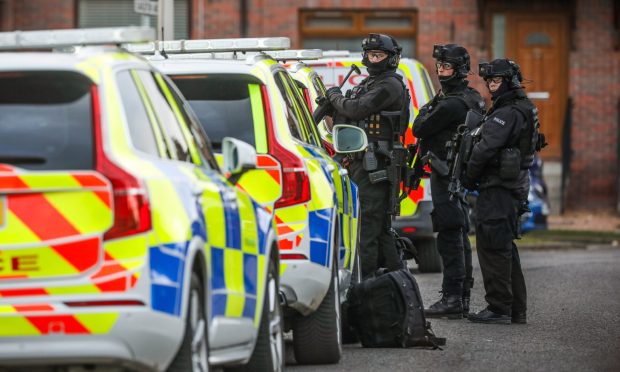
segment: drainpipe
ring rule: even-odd
[[[240,28],[240,37],[247,37],[248,21],[248,7],[247,0],[240,0],[239,10]]]

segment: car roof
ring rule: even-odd
[[[238,60],[206,59],[186,59],[174,58],[176,59],[154,60],[149,60],[152,64],[161,70],[167,73],[193,73],[200,72],[211,73],[215,72],[222,73],[250,73],[252,66],[246,64],[245,61]]]
[[[93,47],[91,48],[83,48],[76,52],[67,53],[63,52],[4,52],[0,53],[0,59],[2,62],[0,65],[0,70],[6,71],[23,70],[67,70],[80,71],[79,64],[91,58],[101,56],[107,53],[111,54],[116,53],[122,53],[127,57],[120,59],[110,58],[110,66],[119,65],[129,62],[147,63],[142,58],[117,48],[109,48]]]

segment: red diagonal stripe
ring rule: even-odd
[[[34,288],[32,289],[14,289],[0,290],[0,297],[10,297],[27,296],[46,295],[48,294],[44,288]]]
[[[31,188],[18,177],[20,176],[12,175],[1,175],[0,178],[0,189],[5,189],[3,190],[12,189],[27,189]],[[1,169],[0,169],[1,172],[3,170]]]
[[[68,315],[59,315],[55,316],[37,316],[25,317],[43,334],[55,333],[66,334],[88,334],[90,333],[75,317]]]
[[[106,182],[102,179],[94,175],[90,174],[75,174],[73,175],[72,175],[78,182],[81,185],[85,187],[103,187],[107,186]]]
[[[103,277],[114,274],[120,273],[126,271],[124,267],[117,263],[112,263],[114,264],[104,265],[98,272],[91,276],[91,279],[95,279]]]
[[[408,83],[410,92],[410,95],[412,99],[414,108],[417,109],[419,108],[415,92],[412,81],[408,79]]]
[[[4,164],[0,164],[0,171],[3,172],[14,172],[14,168],[11,166]]]
[[[93,238],[85,240],[50,246],[69,263],[79,271],[82,272],[92,267],[97,263],[99,256],[100,243],[99,238]]]
[[[279,164],[276,160],[269,156],[262,155],[258,155],[256,159],[257,159],[257,166],[260,167],[277,167]]]
[[[114,279],[109,281],[98,283],[93,283],[103,292],[116,292],[125,291],[127,286],[127,279],[126,277],[122,277],[120,278]]]
[[[95,195],[109,208],[111,208],[111,193],[106,191],[94,191]]]
[[[17,312],[24,312],[43,311],[53,311],[54,307],[50,305],[46,304],[33,304],[29,305],[15,305],[13,306]]]
[[[14,195],[9,198],[9,209],[41,239],[46,240],[63,237],[79,235],[79,231],[67,221],[65,217],[61,214],[40,194],[26,194],[24,195]]]
[[[280,171],[278,170],[266,170],[266,171],[279,185],[280,181]]]

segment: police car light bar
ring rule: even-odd
[[[319,49],[307,49],[305,50],[286,50],[270,52],[268,54],[274,59],[280,61],[290,61],[299,60],[297,61],[306,60],[314,60],[319,59],[323,57],[323,51]]]
[[[205,53],[228,52],[252,52],[282,50],[290,48],[290,39],[286,37],[275,37],[271,38],[246,38],[224,39],[204,39],[188,40],[158,41],[140,44],[129,44],[122,46],[129,51],[137,53],[153,53],[156,51],[164,51],[168,54],[173,53]]]
[[[144,42],[155,39],[155,29],[148,27],[125,27],[119,28],[116,27],[112,28],[101,28],[79,29],[28,31],[0,32],[0,50],[19,49],[33,49],[50,48],[79,45],[92,45],[115,44]]]
[[[326,51],[323,51],[323,56],[326,57],[346,57],[359,56],[359,54],[354,53],[350,51],[338,50],[330,50]]]

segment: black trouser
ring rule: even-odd
[[[462,229],[462,237],[464,252],[465,277],[463,285],[463,297],[470,297],[471,289],[473,286],[473,275],[472,254],[472,250],[468,235],[470,229],[469,210],[469,205],[462,198],[461,202],[462,212],[463,210],[465,224]]]
[[[380,267],[385,267],[393,271],[403,266],[397,252],[394,237],[390,231],[391,227],[391,216],[387,214],[389,195],[389,182],[383,182],[372,184],[366,171],[363,168],[361,160],[354,160],[348,168],[351,179],[358,185],[361,212],[360,231],[360,255],[363,277],[371,275]]]
[[[526,287],[521,267],[517,246],[513,241],[517,231],[519,201],[509,190],[501,187],[490,187],[481,191],[476,203],[476,214],[477,218],[476,235],[477,252],[480,264],[486,294],[485,298],[491,311],[501,314],[510,315],[514,312],[525,312],[527,307],[526,300]]]
[[[442,289],[445,294],[462,296],[464,291],[464,283],[466,276],[466,257],[464,239],[466,240],[469,254],[467,258],[471,266],[471,250],[465,229],[467,216],[465,207],[459,197],[450,198],[448,191],[449,178],[431,173],[431,189],[433,204],[432,218],[434,231],[438,232],[437,241],[437,247],[443,263],[443,278]]]

